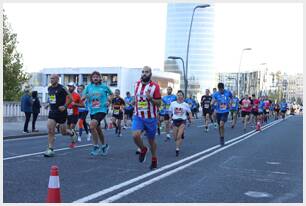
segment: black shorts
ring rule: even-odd
[[[285,114],[286,112],[286,110],[283,110],[283,111],[280,112],[283,113]]]
[[[279,109],[275,109],[275,112],[278,113],[281,111]]]
[[[56,123],[63,124],[66,122],[67,116],[67,111],[65,110],[64,112],[56,111],[49,111],[48,119],[52,119],[55,120]]]
[[[167,121],[170,120],[170,115],[168,114],[163,115],[164,118],[163,119]]]
[[[112,117],[114,117],[114,118],[119,120],[123,120],[123,112],[121,111],[119,111],[119,114],[115,114],[113,113]]]
[[[241,111],[241,116],[244,117],[247,115],[248,115],[249,117],[251,112]]]
[[[133,109],[127,110],[129,109],[124,109],[124,114],[128,116],[127,117],[128,119],[132,119],[134,110]]]
[[[224,123],[227,122],[229,112],[225,112],[227,113],[216,113],[217,122],[220,126],[220,121],[223,121]]]
[[[87,116],[88,112],[89,111],[82,111],[84,112],[79,112],[79,119],[85,120]]]
[[[67,119],[67,123],[68,125],[72,124],[76,124],[78,121],[78,117],[80,116],[76,115],[68,115]]]
[[[100,122],[105,118],[106,114],[107,113],[101,112],[97,112],[99,113],[96,113],[92,115],[90,115],[92,121],[93,119],[96,120],[98,122],[98,126],[100,126]]]
[[[252,111],[252,113],[254,116],[258,116],[259,115],[258,111]]]
[[[212,115],[212,110],[211,109],[207,109],[203,108],[202,110],[203,114],[203,116],[206,116],[207,112],[209,115]]]
[[[179,127],[183,124],[187,125],[186,124],[186,120],[180,119],[174,119],[173,122],[173,126],[178,127]]]

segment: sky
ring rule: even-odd
[[[19,42],[18,49],[23,55],[24,69],[30,72],[36,72],[43,68],[58,67],[88,67],[105,66],[140,67],[148,65],[154,68],[163,68],[165,47],[167,8],[167,3],[34,3],[5,3],[3,6]],[[239,70],[239,64],[241,59],[241,71],[253,70],[260,68],[260,64],[265,63],[268,68],[273,71],[279,70],[289,73],[303,72],[303,5],[299,3],[215,3],[215,31],[215,70],[219,72],[235,72]],[[252,50],[241,52],[245,48],[252,48]]]

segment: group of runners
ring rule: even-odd
[[[144,162],[150,148],[151,154],[151,162],[150,169],[157,169],[157,146],[155,140],[156,133],[161,134],[161,124],[165,125],[166,141],[174,140],[175,144],[175,155],[179,157],[181,145],[185,136],[185,128],[190,125],[193,117],[198,118],[194,113],[196,104],[189,98],[185,98],[184,91],[178,90],[174,95],[171,87],[167,87],[167,95],[162,97],[159,85],[155,82],[151,80],[152,75],[152,71],[149,66],[143,67],[140,80],[136,82],[133,97],[128,91],[125,98],[120,97],[120,90],[116,89],[113,93],[109,87],[102,82],[101,75],[98,71],[94,71],[90,76],[91,83],[86,86],[82,85],[77,86],[72,82],[67,85],[68,89],[63,85],[59,84],[59,76],[55,74],[51,75],[50,80],[51,86],[48,87],[48,107],[50,108],[47,125],[48,129],[48,146],[44,156],[49,157],[54,156],[54,146],[56,125],[58,124],[62,135],[70,136],[71,142],[68,147],[74,148],[77,141],[82,141],[82,134],[84,129],[87,134],[87,141],[92,140],[93,146],[90,152],[90,156],[107,155],[110,147],[101,128],[101,122],[105,119],[110,107],[112,112],[111,123],[109,124],[115,128],[115,132],[120,138],[122,135],[122,130],[131,127],[133,137],[139,157],[139,162]],[[205,132],[209,132],[209,125],[213,124],[215,128],[219,129],[220,144],[222,147],[225,143],[224,126],[227,121],[230,112],[232,120],[232,129],[236,126],[238,113],[240,109],[244,125],[244,130],[246,130],[248,124],[252,123],[256,124],[256,129],[260,130],[262,124],[269,118],[272,102],[266,97],[255,98],[255,94],[250,97],[247,95],[243,98],[239,100],[234,92],[224,89],[224,83],[218,83],[218,91],[215,87],[211,95],[208,88],[201,99],[200,105],[202,108],[205,128]],[[284,99],[280,104],[275,104],[274,110],[277,114],[277,118],[280,110],[283,118],[287,110],[288,106]],[[148,147],[144,142],[142,136],[146,136],[149,144]],[[86,123],[86,118],[89,112],[91,121]],[[78,132],[76,132],[76,124],[78,127]],[[108,127],[106,121],[104,127]]]

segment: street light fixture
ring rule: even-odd
[[[237,90],[238,98],[240,98],[240,91],[239,87],[240,77],[240,71],[242,59],[244,51],[252,50],[252,48],[246,48],[242,49],[240,58],[239,69],[237,75]]]
[[[183,58],[175,56],[169,56],[168,59],[176,60],[178,59],[182,61],[183,69],[184,86],[184,91],[186,96],[187,94],[187,81],[188,81],[186,77],[187,74],[185,70],[185,66]]]
[[[189,51],[189,47],[191,35],[191,31],[193,22],[194,14],[196,10],[196,9],[201,8],[211,7],[210,6],[209,4],[204,4],[202,5],[198,5],[195,7],[194,7],[191,20],[189,31],[187,46],[186,62],[186,83],[187,83],[186,87],[188,87],[188,67]],[[188,95],[186,94],[185,94],[186,96]]]

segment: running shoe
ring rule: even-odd
[[[217,123],[214,123],[214,128],[217,129]]]
[[[120,133],[122,132],[118,133],[118,137],[122,137],[122,133]]]
[[[103,157],[104,156],[108,154],[109,146],[108,144],[104,144],[106,145],[101,145],[100,148],[100,153]]]
[[[78,140],[77,138],[78,142],[81,142],[81,136],[78,136]]]
[[[71,142],[69,145],[69,147],[72,148],[70,149],[75,148],[76,143],[75,142]]]
[[[145,163],[146,157],[146,156],[148,149],[147,147],[144,147],[141,151],[139,155],[139,162],[143,163],[144,161]]]
[[[152,158],[152,160],[151,164],[150,169],[153,170],[157,168],[157,159],[156,158]]]
[[[179,149],[176,149],[176,157],[180,156],[179,155]]]
[[[75,130],[72,129],[72,131],[71,129],[72,133],[71,138],[73,143],[75,143],[77,140],[77,132],[76,134]]]
[[[92,156],[97,156],[99,153],[99,147],[98,146],[94,146],[91,151],[90,154]]]
[[[139,147],[136,151],[136,154],[139,155],[141,151],[141,149]]]
[[[88,133],[87,136],[87,141],[90,141],[91,137],[91,133]]]
[[[44,157],[53,157],[54,155],[54,150],[52,148],[48,148],[44,154]]]

